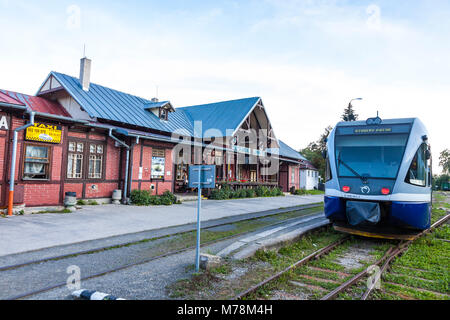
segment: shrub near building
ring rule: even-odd
[[[221,200],[232,199],[245,198],[264,197],[268,197],[285,196],[281,189],[277,187],[271,189],[264,186],[260,186],[254,189],[242,189],[234,190],[228,185],[224,185],[219,189],[213,189],[209,198],[215,200]]]
[[[144,190],[133,190],[130,195],[131,201],[133,205],[141,206],[158,205],[171,205],[179,202],[177,200],[175,195],[168,191],[164,192],[161,196],[152,195],[150,191]]]

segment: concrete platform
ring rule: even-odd
[[[197,202],[185,202],[179,205],[167,206],[154,206],[146,207],[115,205],[102,205],[86,207],[73,213],[61,214],[42,214],[8,217],[0,220],[0,256],[71,244],[75,243],[100,239],[187,224],[196,222]],[[291,196],[268,198],[260,198],[229,200],[202,200],[202,221],[206,221],[245,214],[320,202],[324,201],[322,194],[312,196]]]

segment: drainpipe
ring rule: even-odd
[[[15,176],[16,158],[17,148],[18,132],[24,130],[29,127],[34,125],[34,120],[35,112],[29,112],[30,116],[30,122],[27,124],[18,128],[14,129],[13,144],[11,166],[10,185],[8,199],[8,216],[11,216],[13,212],[13,202],[14,192]]]
[[[124,189],[122,202],[125,204],[127,203],[128,178],[129,164],[130,150],[130,146],[126,144],[122,141],[120,140],[112,134],[113,128],[110,128],[109,133],[109,137],[110,137],[121,145],[125,147],[127,149],[126,158],[125,172]],[[118,132],[128,135],[128,132],[124,130],[121,130]]]
[[[131,163],[130,170],[130,179],[129,188],[127,188],[127,192],[131,192],[132,183],[133,179],[133,166]],[[136,136],[136,141],[133,143],[132,144],[130,148],[131,152],[133,152],[134,148],[135,145],[139,144],[139,141],[140,137],[138,136]]]

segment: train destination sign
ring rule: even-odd
[[[405,133],[409,133],[411,128],[410,124],[401,124],[397,125],[389,125],[367,126],[347,126],[337,127],[336,134],[339,135],[352,135],[357,134],[355,135],[376,134],[386,134]]]
[[[356,129],[355,128],[354,133],[390,133],[392,132],[392,128],[371,128],[365,129],[365,128],[363,129]]]
[[[59,144],[61,141],[62,127],[58,125],[53,125],[41,123],[36,123],[32,126],[28,127],[26,130],[26,140],[36,141],[43,142]]]

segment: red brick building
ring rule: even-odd
[[[285,192],[293,187],[298,189],[300,185],[300,163],[304,158],[276,138],[261,99],[256,97],[174,109],[168,101],[160,102],[156,99],[148,100],[98,85],[90,83],[90,60],[84,58],[81,62],[80,79],[54,72],[49,74],[35,97],[0,89],[0,169],[1,179],[0,206],[8,206],[14,130],[30,122],[33,114],[34,125],[18,132],[14,180],[14,204],[24,204],[28,207],[62,205],[66,192],[75,192],[78,199],[95,199],[110,198],[114,189],[124,190],[124,198],[133,189],[153,190],[154,194],[161,194],[165,191],[186,192],[187,174],[189,164],[217,164],[217,181],[229,183],[236,187],[250,187],[258,185],[281,186]]]

